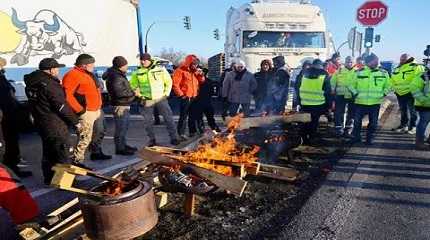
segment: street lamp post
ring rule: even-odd
[[[153,22],[149,27],[147,31],[146,30],[145,39],[145,53],[148,53],[148,37],[149,33],[152,28],[156,23],[157,22]]]
[[[141,13],[139,7],[139,0],[130,0],[130,3],[133,4],[136,10],[137,18],[138,33],[139,45],[139,54],[143,54],[143,39],[142,30]]]

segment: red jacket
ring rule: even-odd
[[[173,77],[173,90],[176,95],[180,97],[186,96],[187,97],[197,97],[199,89],[199,85],[205,81],[204,75],[191,71],[190,66],[193,61],[199,59],[194,55],[188,55],[185,59],[184,63],[174,72]]]
[[[8,211],[12,219],[15,224],[21,224],[34,218],[39,214],[39,209],[35,201],[20,182],[20,180],[7,168],[4,165],[0,164],[0,206]]]
[[[331,77],[340,67],[341,66],[338,66],[332,62],[330,60],[327,65],[326,70]]]
[[[101,109],[102,103],[101,93],[99,89],[95,78],[88,72],[81,68],[75,67],[66,74],[63,79],[62,83],[65,90],[67,102],[76,113],[83,112],[84,110],[95,111]]]

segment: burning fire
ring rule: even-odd
[[[126,183],[123,181],[119,181],[114,183],[109,184],[104,192],[104,194],[108,195],[112,197],[117,196],[123,193],[126,186]]]
[[[222,165],[222,162],[242,163],[252,163],[257,161],[259,159],[255,155],[259,152],[260,148],[254,145],[251,149],[247,149],[238,145],[235,138],[235,130],[239,127],[241,119],[244,115],[240,114],[233,118],[232,118],[227,127],[229,133],[227,137],[217,136],[209,143],[200,145],[195,151],[189,152],[184,155],[187,159],[186,161],[194,164],[200,167],[212,170],[219,173],[229,176],[233,175],[232,168],[229,166]]]

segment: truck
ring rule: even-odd
[[[113,57],[119,55],[126,57],[130,66],[137,66],[139,48],[137,19],[135,6],[128,0],[76,0],[72,1],[66,0],[0,0],[0,57],[7,60],[6,73],[7,78],[11,80],[16,90],[16,98],[21,101],[26,101],[24,87],[23,76],[38,68],[39,61],[44,58],[51,57],[67,66],[60,71],[62,75],[74,65],[77,56],[82,53],[92,54],[96,60],[96,75],[100,76],[107,67],[111,66]]]
[[[321,10],[318,6],[312,4],[310,0],[254,0],[237,8],[231,7],[227,12],[226,17],[225,40],[224,50],[225,56],[225,63],[228,67],[235,59],[241,58],[246,64],[249,71],[255,72],[259,69],[261,61],[265,59],[271,59],[276,56],[284,56],[290,68],[295,69],[300,67],[303,61],[318,58],[322,60],[328,59],[334,51],[333,43],[330,33],[327,28],[325,18]]]

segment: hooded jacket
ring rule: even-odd
[[[194,60],[199,60],[195,55],[187,55],[184,62],[178,69],[176,69],[173,75],[173,90],[175,94],[179,97],[186,97],[193,98],[197,96],[199,89],[199,85],[205,81],[204,75],[196,73],[190,69],[190,65],[192,64]]]
[[[110,98],[111,106],[130,106],[134,100],[135,96],[133,90],[132,90],[129,82],[126,77],[126,74],[122,72],[118,69],[111,67],[102,75],[102,79],[106,81],[107,90]]]
[[[73,126],[78,123],[78,118],[66,101],[65,93],[58,79],[42,71],[38,70],[24,76],[24,80],[26,84],[25,92],[29,100],[30,108],[33,116],[38,127],[45,129],[47,134],[52,133],[58,130],[66,128],[66,125]]]

